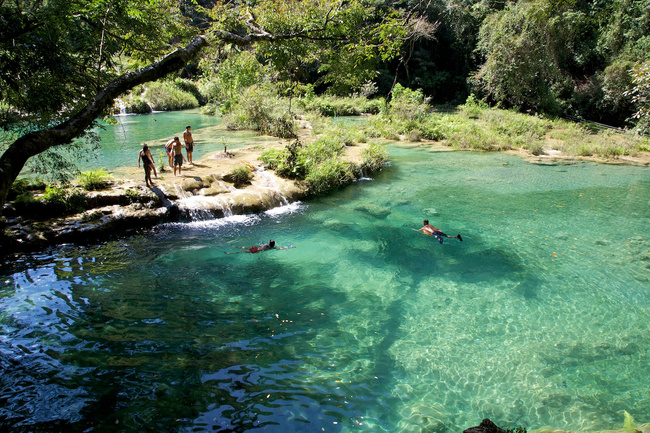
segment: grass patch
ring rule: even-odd
[[[372,143],[362,150],[362,160],[361,167],[364,172],[369,173],[379,171],[388,160],[388,153],[383,145],[376,143]]]
[[[240,186],[249,183],[252,177],[252,173],[250,168],[246,165],[242,164],[232,168],[227,177],[236,186]]]
[[[154,110],[159,111],[163,111],[180,110],[198,107],[199,103],[195,95],[186,90],[184,90],[185,86],[180,86],[172,81],[155,81],[147,84],[145,90],[140,96],[143,100],[147,101],[148,105]]]
[[[98,170],[82,172],[79,181],[80,184],[85,190],[90,191],[103,189],[107,187],[110,181],[111,176],[109,173],[105,172],[103,168],[99,168]]]
[[[377,114],[385,108],[385,101],[383,98],[369,99],[362,96],[350,97],[337,97],[325,95],[319,96],[310,95],[297,100],[296,104],[299,109],[310,112],[315,112],[325,116],[357,116],[363,114]]]
[[[281,138],[297,138],[297,128],[293,116],[288,110],[287,101],[277,96],[276,88],[266,85],[256,86],[246,88],[242,96],[225,117],[226,126],[232,130],[249,129],[265,134]]]

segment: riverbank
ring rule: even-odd
[[[305,197],[308,192],[305,182],[282,178],[270,170],[266,170],[259,158],[263,151],[272,148],[283,148],[290,142],[269,137],[265,143],[238,149],[211,153],[190,164],[185,163],[180,174],[176,176],[171,167],[158,168],[158,177],[152,175],[153,189],[145,186],[143,168],[125,167],[111,171],[113,175],[104,189],[87,193],[83,211],[62,217],[42,218],[42,211],[35,217],[26,216],[18,210],[13,202],[9,202],[3,211],[4,225],[0,239],[3,254],[38,250],[48,246],[71,242],[76,243],[95,242],[112,237],[148,229],[161,223],[194,219],[209,219],[233,215],[255,213],[294,202]],[[345,148],[342,159],[351,164],[360,164],[362,151],[368,144],[363,143]],[[249,182],[239,184],[231,174],[237,167],[246,167],[250,172]],[[82,190],[78,184],[75,189]]]
[[[145,187],[143,169],[133,166],[112,170],[112,178],[103,190],[86,193],[85,207],[78,212],[63,217],[43,218],[40,214],[36,218],[25,215],[10,202],[3,210],[4,226],[0,238],[3,254],[21,251],[34,251],[53,245],[70,242],[77,243],[91,242],[148,229],[162,223],[176,221],[219,218],[230,215],[256,213],[302,199],[309,193],[305,182],[285,179],[265,168],[259,158],[266,149],[284,149],[290,141],[266,136],[259,144],[228,151],[213,152],[200,158],[193,164],[183,164],[181,175],[175,176],[171,167],[159,167],[158,177],[153,178],[154,188]],[[596,163],[650,166],[650,152],[636,152],[633,156],[601,157],[590,155],[582,156],[568,155],[557,149],[552,139],[548,139],[541,155],[533,155],[528,149],[518,148],[503,151],[518,156],[533,164],[546,165],[568,165],[583,161]],[[409,141],[408,137],[401,136],[400,147],[427,147],[431,152],[458,151],[443,141]],[[343,160],[357,167],[362,161],[362,154],[368,142],[344,147]],[[249,181],[239,185],[231,173],[238,168],[246,167],[250,172]],[[301,142],[313,140],[310,124],[301,124]],[[161,147],[163,142],[149,145]],[[362,170],[353,170],[360,175]]]

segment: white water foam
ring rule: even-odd
[[[270,209],[264,212],[265,215],[273,217],[291,214],[300,212],[304,211],[307,207],[307,205],[304,205],[301,201],[298,201]]]
[[[260,217],[256,215],[232,215],[226,217],[207,220],[195,220],[187,222],[177,222],[164,224],[168,226],[180,226],[194,228],[210,229],[226,227],[231,227],[241,225],[253,225],[260,221]]]

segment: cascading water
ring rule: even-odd
[[[272,197],[276,198],[279,202],[279,206],[285,206],[289,204],[289,201],[284,193],[280,188],[276,181],[275,177],[270,173],[262,167],[258,167],[258,174],[260,178],[259,187],[262,188],[270,193]]]
[[[125,116],[128,114],[126,108],[126,104],[121,100],[118,101],[119,112],[119,116]]]
[[[180,210],[186,214],[189,219],[194,220],[207,220],[222,216],[232,216],[233,212],[227,201],[222,198],[217,196],[213,197],[202,195],[196,195],[184,190],[181,185],[175,183],[175,188],[179,198],[177,204]]]

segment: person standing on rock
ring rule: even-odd
[[[172,155],[174,163],[174,175],[177,176],[177,168],[178,170],[178,175],[181,175],[183,160],[184,162],[185,158],[182,153],[183,146],[178,137],[174,137],[172,145]]]
[[[185,130],[183,134],[185,144],[187,155],[187,160],[188,164],[193,165],[192,152],[193,154],[194,143],[193,138],[191,132],[191,126],[187,125]]]
[[[174,139],[170,139],[165,145],[165,150],[168,157],[168,161],[170,169],[173,165],[173,161],[172,154],[173,146],[175,141]]]
[[[154,162],[147,144],[145,142],[142,149],[139,153],[138,162],[138,168],[140,166],[141,159],[145,174],[145,182],[147,187],[153,188],[153,183],[151,179],[151,170],[153,169],[157,178],[157,175]]]

